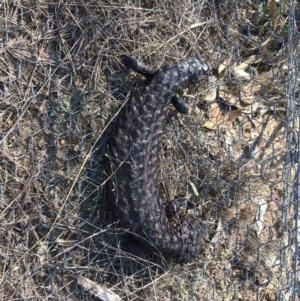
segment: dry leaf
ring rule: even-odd
[[[249,105],[254,103],[256,99],[252,92],[250,91],[244,91],[244,88],[241,94],[241,101],[246,104]]]
[[[255,98],[254,94],[258,93],[261,89],[264,83],[265,85],[269,79],[273,78],[273,74],[272,70],[268,70],[270,71],[263,72],[255,77],[255,78],[245,85],[243,86],[242,91],[242,95],[241,99],[244,103],[248,104],[252,104],[255,100]]]
[[[214,101],[215,101],[217,93],[216,84],[217,80],[215,76],[210,76],[209,79],[209,85],[204,95],[202,98],[206,103],[210,103]]]
[[[266,83],[267,81],[268,80],[274,77],[274,72],[273,74],[272,68],[271,70],[264,72],[260,73],[259,75],[255,77],[257,81],[260,81],[262,83]]]
[[[215,87],[214,87],[210,89],[208,93],[207,92],[203,98],[203,100],[207,102],[208,103],[210,103],[216,100],[216,98],[217,92]]]
[[[218,69],[218,74],[220,74],[227,68],[231,65],[232,60],[233,59],[229,58],[227,59],[222,63],[220,65]]]
[[[240,107],[241,111],[245,114],[250,114],[254,112],[258,112],[257,111],[260,107],[264,106],[263,102],[255,102],[255,101],[251,103],[251,105],[246,104],[246,105]]]
[[[263,60],[264,64],[273,65],[277,65],[282,63],[286,61],[288,57],[281,51],[276,55],[275,56],[274,52],[270,51],[266,48],[264,48],[263,51]]]
[[[238,67],[240,69],[244,70],[249,67],[249,65],[253,64],[258,63],[262,60],[260,55],[253,54],[255,55],[251,55],[246,58]]]
[[[252,94],[260,92],[262,85],[262,83],[255,80],[253,80],[251,81],[245,85],[243,86],[242,91],[243,92],[246,94]]]
[[[244,70],[239,68],[240,67],[234,67],[233,71],[234,71],[235,76],[238,78],[245,79],[249,79],[251,78],[249,73],[245,72]]]
[[[220,108],[218,104],[219,103],[214,103],[210,105],[209,113],[209,117],[211,118],[215,118],[220,115]]]
[[[254,94],[260,92],[263,85],[264,84],[266,84],[269,79],[273,78],[274,75],[272,70],[268,70],[270,71],[263,72],[255,77],[255,78],[248,83],[242,87],[242,95],[241,99],[244,103],[248,104],[252,104],[255,100],[255,98]]]
[[[192,118],[194,122],[196,122],[200,124],[203,122],[204,116],[204,111],[199,109],[197,105],[195,104],[189,107],[189,111],[188,115]]]
[[[224,115],[220,115],[214,118],[211,118],[211,120],[206,121],[203,127],[208,129],[211,130],[215,130],[217,129],[219,125],[225,126],[230,124],[236,120],[241,114],[242,112],[239,110],[234,110],[236,111],[229,112]]]
[[[120,301],[121,299],[118,295],[106,288],[89,279],[82,276],[79,276],[78,283],[80,285],[87,291],[91,294],[103,300],[104,301]]]
[[[256,219],[255,226],[258,236],[259,236],[263,228],[263,224],[264,216],[267,210],[267,202],[265,200],[261,199],[259,202],[256,215]]]
[[[238,98],[235,96],[225,91],[220,91],[219,94],[220,97],[227,103],[231,105],[235,105],[235,107],[238,103]]]
[[[208,121],[207,120],[203,126],[205,128],[211,130],[216,130],[217,128],[217,124],[209,120]]]

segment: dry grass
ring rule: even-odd
[[[59,1],[3,0],[0,7],[0,122],[0,300],[96,300],[94,290],[86,291],[79,284],[83,277],[110,289],[124,300],[268,300],[289,300],[291,293],[293,247],[290,243],[294,225],[291,199],[295,169],[285,150],[293,150],[292,140],[297,134],[286,130],[292,123],[296,132],[297,121],[285,95],[285,82],[291,69],[287,57],[294,50],[286,48],[289,2],[282,1],[281,12],[274,1],[258,5],[256,1],[161,1],[157,0],[137,1],[92,0],[84,1]],[[189,196],[197,205],[196,214],[208,225],[207,244],[198,259],[188,265],[180,266],[161,260],[152,261],[127,254],[121,247],[126,235],[111,219],[103,194],[104,177],[102,160],[115,113],[130,91],[142,79],[123,69],[119,56],[130,53],[146,63],[158,67],[198,53],[214,66],[209,85],[185,93],[191,104],[190,116],[183,117],[172,111],[164,139],[160,173],[161,193],[165,200]]]

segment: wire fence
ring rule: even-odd
[[[0,1],[0,199],[0,300],[93,300],[101,297],[107,300],[299,300],[299,153],[299,116],[300,112],[299,73],[299,42],[300,8],[298,1],[250,1],[148,0],[58,1]],[[152,259],[152,254],[136,257],[126,252],[124,245],[128,235],[111,217],[104,194],[106,176],[103,171],[105,148],[113,127],[115,115],[132,90],[141,85],[143,78],[124,68],[119,57],[123,54],[132,54],[142,62],[158,68],[196,54],[202,57],[212,65],[212,72],[206,84],[183,91],[189,105],[189,115],[183,116],[170,107],[167,126],[162,143],[158,180],[161,196],[165,203],[177,198],[188,197],[194,206],[186,210],[203,221],[207,229],[206,242],[202,252],[192,263],[178,265],[162,258]]]

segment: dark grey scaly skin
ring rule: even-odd
[[[184,88],[204,78],[210,71],[209,65],[199,57],[190,57],[171,66],[166,66],[161,69],[156,70],[139,62],[134,57],[122,56],[124,63],[133,70],[144,75],[147,79],[144,86],[135,91],[119,113],[113,133],[108,145],[108,150],[106,162],[106,172],[110,177],[106,186],[106,197],[120,226],[128,229],[139,243],[144,246],[156,249],[164,255],[170,257],[179,262],[187,262],[197,255],[203,246],[204,238],[204,228],[200,220],[188,215],[178,215],[175,210],[168,210],[168,216],[159,196],[157,180],[158,159],[159,147],[162,135],[166,126],[168,105],[172,103],[178,111],[185,114],[189,108],[179,96]]]

